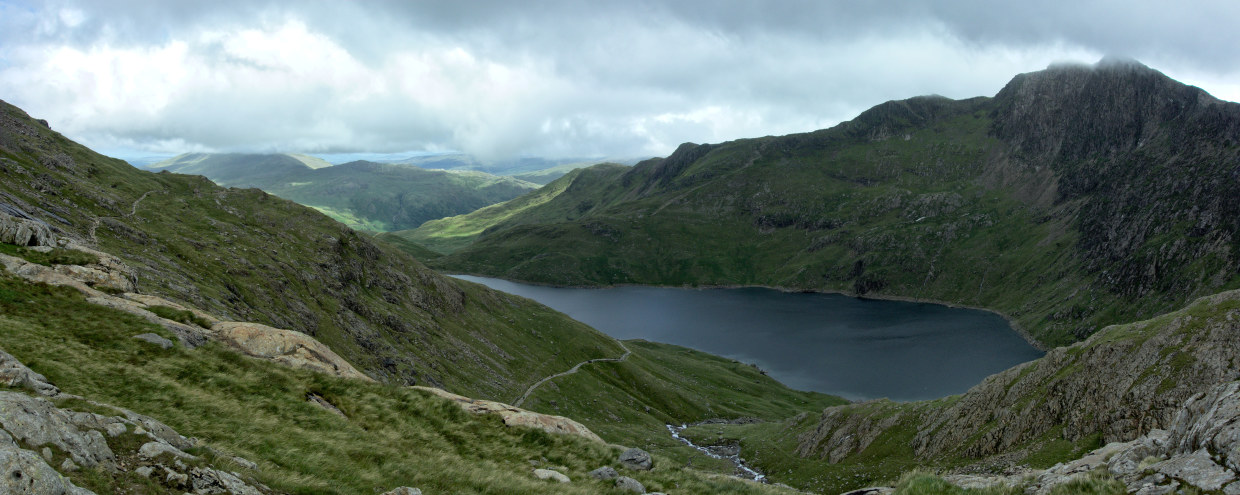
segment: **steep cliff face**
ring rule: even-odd
[[[1240,183],[1240,105],[1220,101],[1197,88],[1183,85],[1134,61],[1107,59],[1094,66],[1066,66],[1018,76],[994,98],[992,133],[1004,142],[1007,156],[1026,171],[1054,170],[1055,203],[1076,203],[1073,219],[1080,236],[1076,248],[1084,269],[1110,291],[1131,299],[1189,295],[1203,288],[1234,287],[1237,272],[1240,220]]]

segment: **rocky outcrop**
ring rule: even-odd
[[[235,322],[220,322],[212,326],[211,330],[213,337],[247,355],[279,362],[290,366],[308,369],[342,377],[371,381],[375,381],[363,374],[325,345],[307,335],[289,330],[278,329],[255,323]]]
[[[582,424],[568,418],[529,411],[498,402],[492,401],[473,399],[448,392],[438,388],[415,386],[411,388],[425,391],[437,396],[451,400],[467,411],[478,414],[498,414],[507,426],[517,426],[535,428],[551,433],[576,435],[602,444],[603,440]]]
[[[130,411],[59,392],[54,386],[6,353],[0,350],[0,363],[6,376],[22,376],[8,385],[38,391],[43,394],[87,402],[97,409],[113,409],[118,415],[112,416],[61,408],[48,399],[0,389],[0,473],[0,493],[27,494],[84,495],[93,493],[75,486],[62,472],[70,474],[82,468],[93,468],[104,475],[124,476],[129,472],[151,477],[166,490],[204,494],[262,495],[270,490],[245,480],[239,475],[204,465],[204,460],[183,451],[199,445],[157,420]],[[108,439],[134,434],[145,441],[132,452],[108,444]],[[61,473],[48,464],[54,458],[60,467]],[[131,440],[112,445],[132,445]],[[195,461],[191,466],[181,461]]]
[[[48,225],[42,222],[29,217],[23,218],[0,212],[0,243],[15,244],[21,246],[56,246],[55,238]]]
[[[61,391],[53,385],[42,375],[30,369],[7,352],[0,350],[0,385],[16,388],[22,388],[30,390],[42,396],[53,397],[60,395]]]
[[[94,495],[94,492],[78,487],[46,463],[45,459],[38,454],[29,450],[19,448],[8,434],[0,429],[0,473],[5,473],[0,478],[0,493],[13,494],[48,495]]]
[[[816,428],[799,436],[797,454],[805,457],[816,455],[826,458],[830,463],[838,463],[846,457],[864,450],[882,433],[899,422],[904,414],[900,407],[885,399],[853,405],[826,409]]]

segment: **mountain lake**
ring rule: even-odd
[[[689,347],[755,365],[789,387],[837,395],[853,400],[884,398],[900,401],[931,399],[964,392],[989,375],[1044,355],[1029,344],[1000,315],[980,310],[955,308],[937,304],[855,298],[837,294],[787,292],[763,288],[700,289],[630,286],[607,288],[564,288],[529,285],[493,278],[453,275],[501,291],[533,299],[618,339],[641,339]]]

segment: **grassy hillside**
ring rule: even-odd
[[[162,296],[231,320],[254,321],[311,334],[369,375],[392,386],[414,384],[438,386],[473,397],[510,402],[538,380],[589,359],[620,357],[623,344],[537,303],[438,275],[398,248],[353,231],[308,208],[254,189],[225,189],[200,177],[141,171],[70,142],[6,104],[0,134],[0,172],[17,179],[0,181],[0,207],[20,209],[49,223],[55,233],[121,257],[133,270],[137,292]],[[230,432],[281,431],[277,416],[313,422],[291,405],[263,405],[304,394],[298,386],[373,405],[376,422],[386,421],[391,410],[418,410],[421,399],[383,384],[353,394],[352,385],[328,385],[320,379],[287,389],[251,390],[286,378],[250,375],[247,362],[213,347],[205,348],[217,363],[149,363],[157,369],[132,369],[153,358],[91,353],[89,344],[73,345],[70,352],[54,344],[63,332],[90,331],[89,339],[103,339],[123,349],[135,350],[126,337],[152,328],[117,330],[104,310],[87,306],[71,292],[12,284],[1,296],[10,302],[35,301],[27,292],[51,294],[49,302],[7,310],[0,317],[0,332],[14,332],[0,346],[57,381],[93,380],[92,389],[74,389],[160,416],[203,437],[219,438]],[[648,445],[679,463],[698,458],[695,465],[726,469],[673,442],[662,423],[742,416],[778,419],[840,402],[837,398],[791,390],[739,363],[668,346],[633,343],[634,355],[625,363],[585,365],[580,373],[549,382],[534,393],[526,407],[549,413],[576,414],[610,441]],[[271,450],[270,437],[256,436],[230,448],[269,458],[296,457],[280,466],[300,463],[280,486],[319,482],[297,478],[330,461],[304,452],[342,452],[331,445],[291,443],[288,450]],[[75,252],[42,253],[8,245],[0,250],[45,263],[75,262]],[[166,373],[155,386],[139,381],[110,393],[99,391],[121,374],[155,373]],[[211,418],[197,418],[190,398],[214,401],[227,394],[231,402]],[[248,402],[258,405],[254,425],[242,427],[223,419]],[[375,471],[361,470],[350,483],[375,483]],[[495,455],[481,452],[467,456],[486,467]],[[445,469],[445,476],[469,476],[464,467]],[[109,370],[107,377],[89,378],[100,366]],[[369,445],[374,437],[360,434],[357,445]],[[371,425],[375,435],[400,435]],[[347,465],[331,476],[352,477]],[[161,394],[180,389],[183,394],[165,400]],[[4,317],[34,310],[20,321]],[[607,404],[609,416],[600,416],[597,404]],[[65,321],[44,318],[52,310]],[[613,371],[629,378],[617,383]],[[263,394],[288,393],[277,400]],[[396,399],[366,398],[372,393]],[[203,365],[210,374],[190,370]],[[193,383],[172,383],[183,377]]]
[[[146,414],[201,442],[193,453],[219,458],[206,447],[257,462],[257,471],[233,466],[280,493],[379,493],[400,486],[415,486],[427,493],[583,494],[612,492],[611,484],[589,478],[586,473],[600,466],[615,465],[619,449],[573,436],[548,434],[539,430],[506,427],[495,416],[473,416],[452,403],[406,387],[342,379],[245,357],[214,343],[190,351],[180,346],[166,350],[131,337],[152,331],[170,337],[162,328],[131,315],[88,303],[76,290],[32,284],[0,272],[0,339],[4,349],[68,393]],[[653,472],[624,472],[644,483],[648,489],[692,493],[773,494],[793,491],[737,481],[681,468],[679,464],[660,457]],[[180,493],[184,491],[130,472],[114,473],[96,468],[61,473],[97,493]],[[531,473],[533,467],[558,467],[574,481],[568,485],[536,480]],[[67,398],[58,402],[59,407],[113,415],[115,410]],[[342,410],[342,417],[306,400],[313,393]],[[127,441],[123,435],[108,442]]]
[[[619,165],[603,164],[585,169],[577,169],[535,191],[505,202],[476,210],[467,214],[429,221],[417,229],[392,232],[391,235],[400,237],[442,254],[451,253],[471,244],[479,235],[491,228],[501,224],[530,223],[546,220],[538,214],[556,211],[541,207],[561,195],[584,174],[589,178],[599,174],[616,174],[627,168]],[[583,189],[575,186],[572,192],[579,193]]]
[[[1204,295],[1240,286],[1240,185],[1227,179],[1240,163],[1240,105],[1224,102],[1133,62],[1108,61],[1095,66],[1064,66],[1019,76],[995,97],[958,101],[929,96],[885,103],[833,128],[805,134],[734,141],[715,145],[683,145],[667,159],[646,161],[624,172],[577,174],[571,184],[551,184],[564,191],[538,206],[520,209],[499,205],[487,215],[498,223],[469,215],[417,230],[405,237],[417,240],[442,238],[451,225],[474,225],[475,241],[431,263],[444,269],[550,284],[762,285],[924,299],[991,308],[1008,315],[1046,345],[1078,341],[1107,324],[1153,316]]]
[[[340,222],[359,230],[384,231],[413,228],[428,220],[460,214],[513,198],[534,189],[538,185],[507,177],[496,176],[480,172],[428,170],[409,165],[396,165],[359,161],[333,166],[303,155],[186,154],[151,167],[178,173],[203,175],[224,186],[253,187],[315,208]]]
[[[103,157],[60,136],[6,103],[0,110],[0,201],[47,222],[60,234],[120,257],[134,268],[137,291],[163,296],[233,320],[252,321],[311,334],[371,376],[389,382],[442,386],[465,395],[506,400],[541,377],[593,357],[608,357],[620,353],[616,341],[541,305],[440,276],[388,243],[377,243],[312,210],[254,189],[225,189],[200,177],[140,171],[121,161]]]

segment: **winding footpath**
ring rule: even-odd
[[[577,364],[567,371],[548,376],[540,380],[529,387],[522,396],[511,404],[515,407],[520,407],[527,398],[540,386],[547,382],[556,378],[576,373],[583,365],[599,362],[623,362],[630,356],[631,352],[622,341],[615,341],[626,351],[618,358],[599,358],[587,360]]]
[[[93,220],[87,235],[93,245],[98,246],[98,239],[96,233],[97,229],[101,223],[102,219],[107,218],[116,218],[114,217],[100,217],[96,216]],[[131,212],[120,218],[130,218],[136,215],[138,205],[152,193],[163,192],[165,190],[151,190],[144,193],[132,203],[131,208]]]

